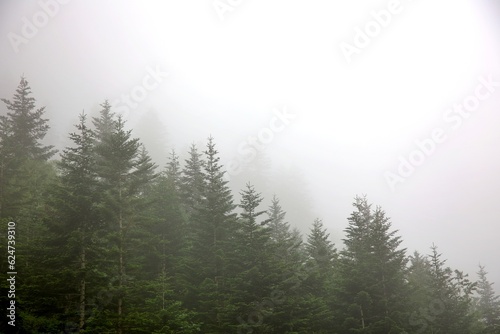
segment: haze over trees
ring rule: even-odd
[[[8,112],[0,118],[0,219],[5,230],[9,220],[16,223],[16,263],[18,275],[16,295],[16,325],[19,333],[494,333],[500,333],[500,298],[495,293],[484,266],[479,267],[477,280],[448,266],[435,244],[424,254],[417,252],[410,253],[401,246],[403,239],[381,207],[373,207],[366,197],[354,197],[352,214],[347,218],[343,245],[333,245],[322,220],[312,221],[309,233],[303,236],[287,222],[286,208],[281,206],[278,194],[267,200],[251,183],[241,190],[237,203],[225,177],[215,139],[209,137],[205,147],[191,146],[184,162],[173,150],[166,166],[157,166],[122,118],[114,114],[107,100],[102,103],[99,116],[91,119],[83,113],[75,121],[74,132],[67,134],[72,144],[57,154],[52,147],[41,144],[49,129],[49,120],[44,118],[44,108],[37,108],[26,79],[22,78],[12,100],[2,99]],[[8,283],[2,279],[0,301],[6,309]],[[12,329],[2,320],[0,331],[7,332]],[[7,264],[2,260],[0,270],[7,272]],[[6,236],[2,233],[2,244],[7,245]],[[3,259],[8,258],[4,247]]]

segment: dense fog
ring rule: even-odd
[[[498,144],[500,140],[500,5],[493,0],[467,1],[381,1],[331,2],[223,0],[197,1],[98,1],[60,0],[20,1],[9,0],[0,2],[0,98],[11,101],[22,78],[28,80],[37,109],[44,106],[49,128],[42,142],[58,150],[51,161],[60,160],[64,148],[73,145],[69,136],[83,111],[89,119],[99,118],[103,103],[108,100],[113,113],[123,117],[134,138],[139,138],[159,170],[163,170],[173,149],[183,166],[193,143],[203,152],[212,136],[236,204],[240,203],[240,193],[250,182],[262,196],[262,210],[267,210],[276,194],[292,228],[297,228],[306,239],[315,219],[319,219],[340,252],[355,196],[366,196],[373,209],[380,205],[400,237],[408,256],[417,251],[425,255],[432,253],[431,246],[436,245],[449,266],[465,271],[474,280],[480,264],[485,266],[496,293],[500,293],[500,242],[500,186]],[[7,116],[8,108],[1,102],[0,115]]]

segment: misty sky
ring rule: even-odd
[[[267,207],[274,192],[279,197],[291,223],[305,233],[315,217],[322,218],[339,249],[355,195],[367,194],[369,202],[382,206],[403,238],[409,254],[416,250],[426,254],[434,242],[452,267],[474,274],[480,261],[500,291],[500,130],[500,5],[494,0],[309,1],[219,0],[192,1],[2,0],[0,4],[0,97],[11,99],[23,73],[30,83],[37,106],[45,106],[51,129],[46,141],[61,148],[68,144],[67,137],[82,110],[94,117],[107,98],[161,166],[173,147],[182,157],[192,142],[202,147],[210,134],[214,137],[235,191],[251,180],[265,196]],[[7,113],[2,103],[0,114]]]

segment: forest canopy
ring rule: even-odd
[[[15,319],[2,319],[0,332],[11,330],[13,320],[19,333],[402,333],[500,333],[500,302],[482,265],[475,278],[449,266],[435,244],[422,253],[402,248],[402,238],[383,209],[370,203],[366,196],[354,197],[352,214],[346,220],[342,246],[333,243],[321,218],[310,222],[310,231],[304,236],[287,221],[286,208],[280,204],[279,193],[267,200],[250,182],[240,193],[240,202],[235,202],[214,138],[208,137],[205,147],[191,146],[184,161],[172,150],[166,166],[159,166],[151,159],[146,148],[106,100],[102,103],[99,116],[89,118],[84,112],[75,121],[74,131],[67,135],[72,144],[58,152],[42,142],[50,129],[44,107],[37,107],[27,79],[23,77],[11,100],[2,99],[7,113],[0,117],[0,214],[2,244],[8,245],[7,229],[15,225],[15,259],[17,275],[15,285]],[[11,306],[11,283],[3,279],[0,298],[4,310]],[[0,268],[4,274],[12,270],[6,261],[12,249],[2,246],[4,253]]]

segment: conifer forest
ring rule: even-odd
[[[124,119],[115,113],[108,101],[102,101],[98,115],[92,116],[82,113],[74,121],[73,131],[67,134],[69,145],[60,151],[42,141],[50,131],[50,121],[31,90],[28,78],[22,77],[10,98],[1,100],[6,113],[0,119],[0,205],[2,256],[0,272],[15,272],[1,281],[0,302],[6,314],[0,322],[2,333],[343,333],[500,333],[500,301],[488,276],[488,267],[478,266],[476,275],[469,275],[457,268],[451,268],[438,246],[431,243],[428,248],[416,251],[402,248],[403,237],[392,225],[389,212],[371,202],[368,196],[360,195],[352,199],[352,213],[345,219],[343,244],[334,244],[321,218],[309,222],[309,232],[304,235],[288,223],[287,208],[281,205],[279,194],[267,199],[250,183],[240,190],[238,203],[225,177],[216,138],[207,137],[205,146],[192,145],[183,159],[173,150],[165,166],[158,166]]]

